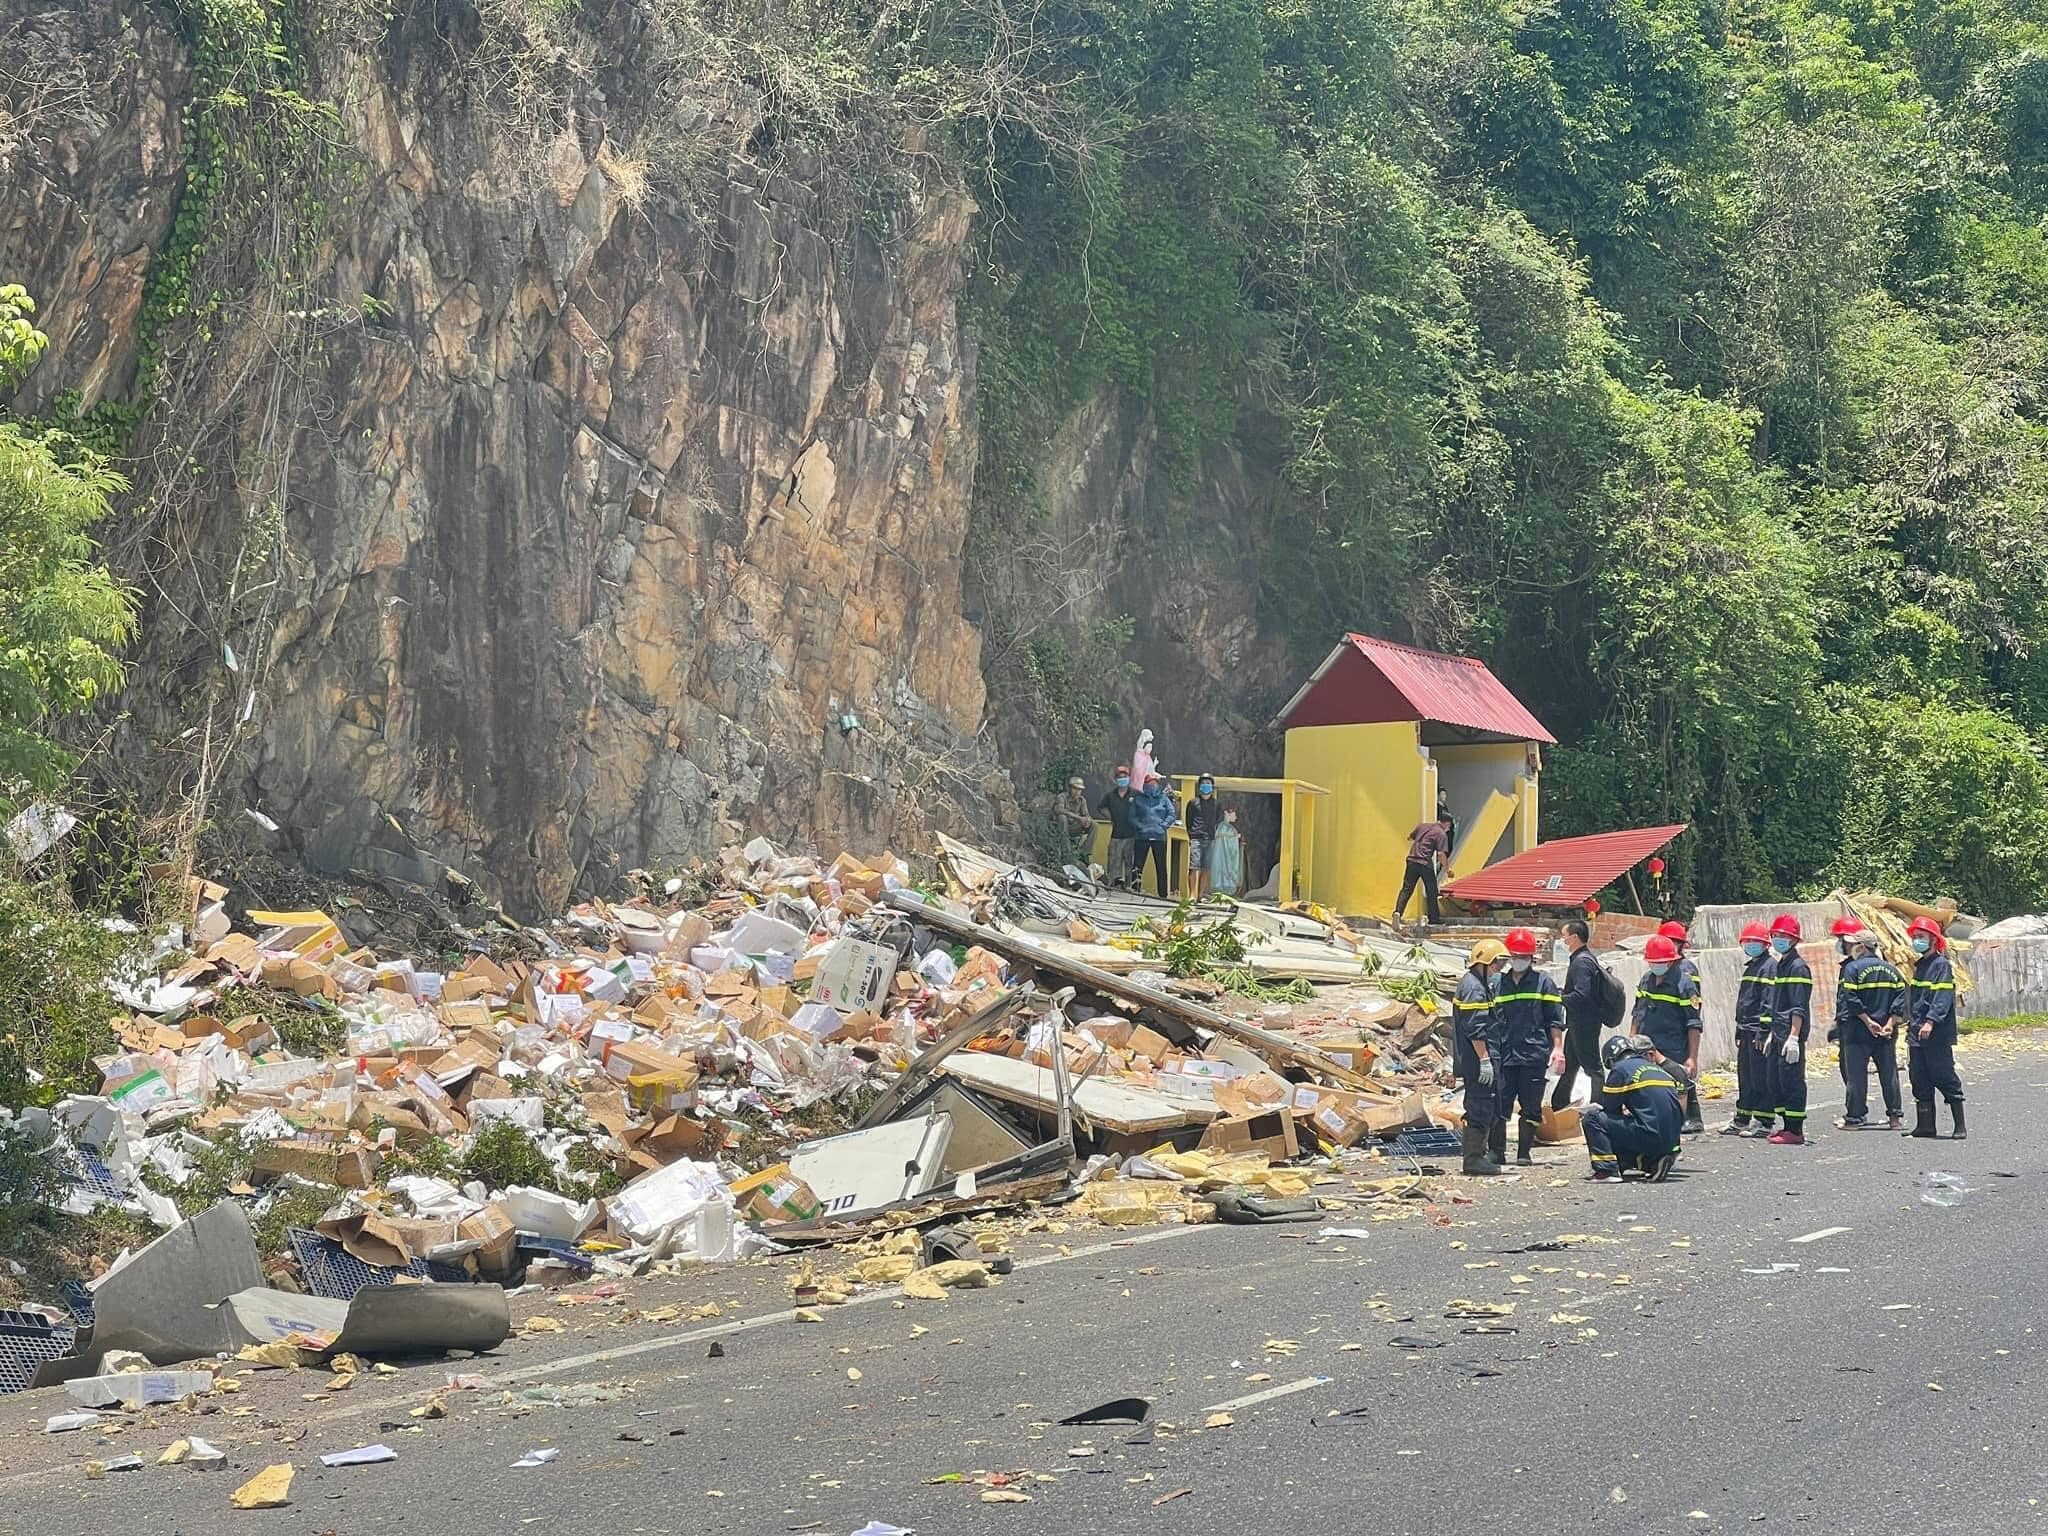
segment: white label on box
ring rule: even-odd
[[[873,944],[844,935],[835,941],[820,962],[814,981],[810,1000],[837,1008],[844,1014],[874,1009],[883,999],[894,976],[898,952],[893,948]]]

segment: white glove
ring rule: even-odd
[[[1479,1065],[1478,1082],[1481,1087],[1492,1087],[1495,1081],[1495,1067],[1493,1061],[1490,1057],[1481,1061]]]
[[[1788,1036],[1781,1053],[1783,1061],[1789,1065],[1797,1065],[1801,1059],[1801,1044],[1797,1036]]]
[[[1565,1054],[1561,1049],[1553,1051],[1549,1063],[1549,1070],[1554,1075],[1562,1075],[1565,1067]]]

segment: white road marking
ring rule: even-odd
[[[791,1308],[769,1314],[710,1325],[610,1349],[589,1352],[527,1368],[514,1367],[490,1373],[485,1379],[489,1390],[583,1370],[597,1364],[674,1349],[794,1320],[797,1309]],[[1211,1224],[1167,1226],[1060,1253],[1056,1252],[1018,1261],[1014,1269],[1022,1271],[1065,1262],[1095,1258],[1144,1245],[1221,1229]],[[397,1409],[447,1392],[446,1386],[436,1385],[334,1407],[297,1421],[311,1428],[375,1414],[390,1415]],[[0,1474],[0,1489],[73,1474],[78,1463],[65,1463]],[[889,1286],[851,1298],[843,1307],[824,1309],[825,1318],[862,1306],[902,1299],[898,1288]],[[258,1435],[239,1437],[230,1433],[213,1437],[223,1447],[245,1449]],[[516,1329],[508,1344],[519,1339]]]
[[[793,1308],[562,1359],[529,1369],[505,1372],[505,1379],[525,1381],[583,1370],[588,1366],[669,1349],[794,1320],[797,1310]],[[1217,1228],[1204,1225],[1169,1226],[1065,1253],[1054,1253],[1016,1262],[1014,1269],[1019,1272],[1057,1263],[1099,1256],[1119,1250]],[[903,1299],[899,1288],[874,1290],[852,1298],[844,1306],[821,1309],[826,1317],[862,1306]]]
[[[1831,1226],[1788,1240],[1793,1244],[1807,1244],[1829,1237],[1849,1232],[1854,1229],[1846,1226]]]
[[[1259,1392],[1218,1403],[1201,1410],[1204,1414],[1233,1411],[1297,1393],[1328,1383],[1331,1378],[1324,1376],[1314,1376],[1269,1388]]]

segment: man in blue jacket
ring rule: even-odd
[[[1917,958],[1908,986],[1907,1033],[1909,1075],[1916,1108],[1915,1138],[1935,1136],[1934,1096],[1938,1091],[1948,1102],[1953,1119],[1953,1139],[1965,1139],[1964,1095],[1953,1058],[1959,1023],[1953,967],[1945,952],[1945,938],[1939,924],[1927,917],[1917,917],[1908,925],[1908,940]]]
[[[1867,1124],[1869,1068],[1875,1064],[1890,1130],[1903,1129],[1898,1076],[1897,1039],[1905,1024],[1908,994],[1901,974],[1878,951],[1879,937],[1853,917],[1837,922],[1834,931],[1847,956],[1836,986],[1836,1021],[1845,1087],[1845,1110],[1837,1128],[1858,1130]]]
[[[1178,822],[1178,810],[1165,789],[1165,781],[1157,775],[1149,776],[1143,791],[1134,799],[1131,810],[1134,842],[1133,874],[1137,890],[1143,889],[1148,858],[1156,862],[1159,896],[1171,897],[1167,851],[1168,831]]]
[[[1648,1059],[1650,1043],[1645,1037],[1616,1035],[1601,1047],[1607,1075],[1595,1103],[1582,1112],[1581,1122],[1591,1161],[1591,1179],[1596,1182],[1617,1182],[1625,1169],[1641,1168],[1650,1182],[1664,1182],[1678,1157],[1684,1114],[1681,1083],[1668,1066],[1661,1066]]]

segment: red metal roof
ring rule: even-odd
[[[1686,829],[1685,823],[1568,838],[1545,843],[1446,884],[1444,894],[1472,903],[1523,906],[1577,906],[1661,848]]]
[[[1370,723],[1410,719],[1446,724],[1516,740],[1553,743],[1555,739],[1478,659],[1429,651],[1354,633],[1347,634],[1280,713],[1281,727]]]

